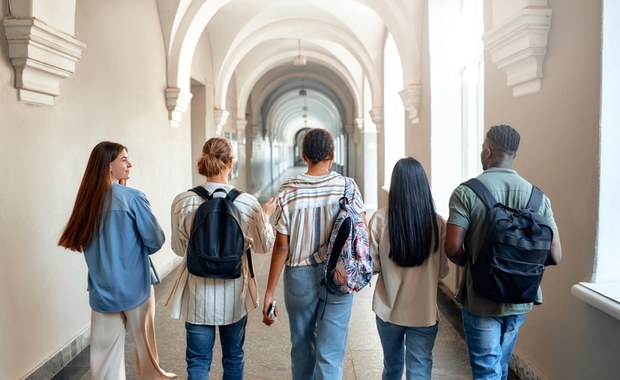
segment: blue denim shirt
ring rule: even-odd
[[[151,283],[148,256],[158,251],[165,241],[164,233],[152,212],[148,201],[143,193],[138,190],[114,183],[104,208],[98,235],[93,236],[85,248],[84,256],[88,267],[88,280],[89,302],[92,309],[98,312],[116,312],[130,310],[142,304],[150,295]]]

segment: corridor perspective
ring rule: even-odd
[[[562,240],[563,262],[546,270],[542,284],[545,300],[526,315],[511,361],[511,378],[550,380],[618,380],[620,371],[620,258],[616,245],[620,164],[620,0],[94,0],[9,0],[0,2],[0,152],[5,178],[0,191],[0,240],[2,247],[0,278],[0,379],[87,379],[91,313],[84,256],[56,245],[73,207],[91,149],[102,140],[126,145],[133,168],[127,186],[143,191],[167,238],[163,247],[151,259],[164,280],[157,288],[157,339],[163,366],[185,378],[183,322],[172,319],[163,299],[182,260],[171,249],[171,203],[176,195],[203,182],[195,166],[205,140],[218,135],[231,141],[236,159],[229,183],[263,201],[277,193],[279,183],[303,168],[300,144],[308,128],[324,128],[334,136],[336,147],[332,170],[355,179],[369,213],[387,206],[392,169],[399,158],[413,156],[422,164],[430,180],[437,212],[447,219],[449,197],[459,184],[482,173],[481,149],[486,131],[494,125],[509,124],[522,135],[513,169],[548,195]],[[442,319],[434,357],[433,379],[470,379],[471,374],[461,327],[460,307],[453,299],[463,276],[462,269],[450,263],[449,275],[442,280],[439,301]],[[285,314],[270,328],[260,323],[258,310],[250,314],[247,341],[247,379],[290,379],[289,338]],[[383,360],[371,306],[373,286],[356,295],[344,373],[346,379],[379,379]],[[256,259],[259,291],[265,290],[270,253]],[[130,339],[126,345],[128,378],[136,378]]]

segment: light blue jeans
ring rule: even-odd
[[[438,330],[438,323],[432,326],[426,327],[414,327],[402,326],[384,321],[376,316],[376,323],[383,350],[384,358],[383,380],[398,380],[402,379],[403,367],[406,366],[406,380],[430,380],[432,368],[432,351]]]
[[[466,337],[473,378],[477,380],[483,379],[494,380],[507,379],[508,375],[509,362],[517,340],[519,329],[525,320],[525,314],[513,315],[501,317],[482,317],[470,313],[463,307],[462,312],[464,330]]]
[[[289,319],[291,342],[291,363],[293,380],[332,380],[341,379],[348,332],[348,325],[350,317],[353,299],[353,294],[330,294],[321,283],[324,276],[324,263],[306,266],[285,268],[283,279],[285,298],[285,304]]]
[[[223,380],[239,380],[243,379],[244,362],[244,352],[243,348],[245,337],[245,329],[247,321],[247,315],[234,324],[221,326],[205,325],[199,325],[186,322],[186,338],[187,344],[186,353],[186,357],[188,376],[188,380],[208,380],[213,356],[213,349],[216,336],[216,328],[219,329],[220,340],[222,351]]]

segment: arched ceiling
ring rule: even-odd
[[[402,61],[410,63],[403,67],[403,88],[418,84],[418,38],[414,31],[420,16],[418,0],[177,0],[158,0],[160,15],[168,56],[168,87],[181,93],[189,90],[189,72],[193,55],[199,41],[208,41],[208,46],[199,46],[208,51],[212,65],[215,108],[226,110],[228,98],[236,98],[237,119],[245,119],[248,103],[253,110],[261,109],[261,119],[271,137],[290,141],[297,131],[307,126],[327,128],[335,132],[362,116],[365,92],[372,95],[371,103],[380,106],[382,101],[383,49],[387,32],[393,34]],[[308,64],[301,66],[293,66],[293,58],[301,52]],[[299,96],[302,77],[307,89],[307,96]],[[234,97],[229,94],[231,82],[236,85]],[[364,83],[369,83],[370,91],[364,92]],[[304,101],[308,110],[303,118]]]

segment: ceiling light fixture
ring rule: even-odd
[[[301,40],[298,40],[298,55],[293,57],[293,64],[296,66],[302,66],[306,65],[306,56],[302,55],[301,52]]]

